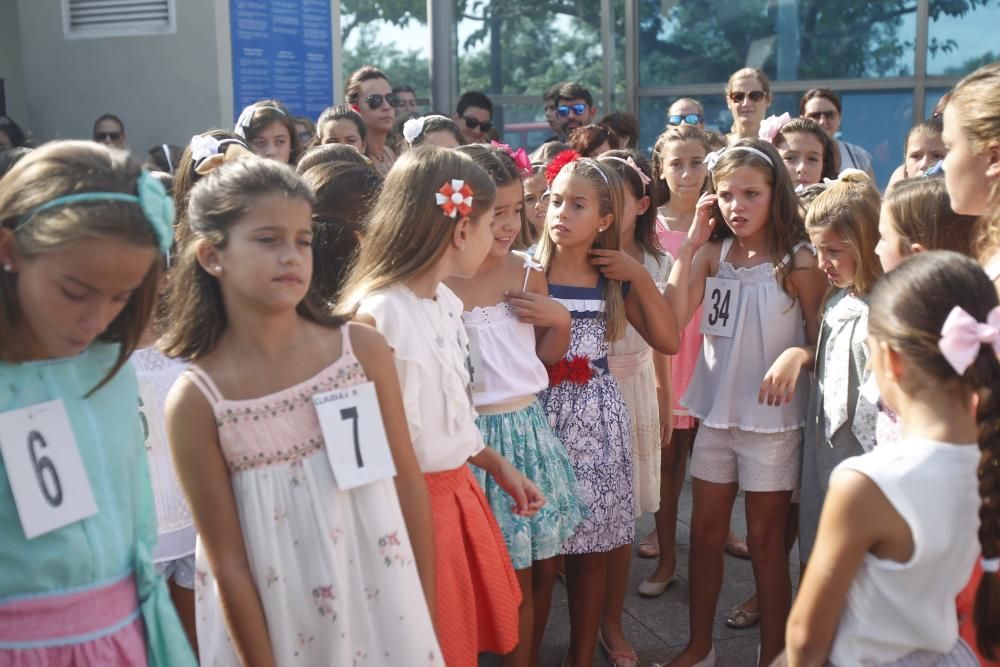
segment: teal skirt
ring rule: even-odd
[[[534,561],[547,559],[559,555],[564,541],[588,515],[587,506],[578,498],[575,474],[566,449],[552,431],[538,402],[534,401],[531,405],[516,412],[480,416],[476,422],[486,444],[503,456],[539,488],[547,502],[534,516],[527,518],[512,513],[513,499],[484,471],[476,466],[472,469],[490,504],[505,540],[515,569],[529,568]]]

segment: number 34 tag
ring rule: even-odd
[[[368,382],[346,388],[314,395],[313,398],[325,442],[325,448],[338,488],[345,490],[393,477],[396,472],[386,436],[374,383]]]
[[[705,334],[731,338],[734,334],[739,304],[740,281],[736,280],[713,277],[708,277],[706,282],[700,331]]]
[[[64,404],[60,399],[0,414],[0,449],[22,527],[26,538],[30,539],[70,524],[97,513],[97,507]]]

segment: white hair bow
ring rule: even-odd
[[[206,158],[219,153],[220,142],[214,137],[210,135],[193,135],[190,141],[190,145],[192,161],[196,163]]]
[[[412,118],[406,121],[403,126],[402,131],[403,136],[407,143],[411,145],[421,135],[426,119],[425,117],[419,117],[417,118]]]

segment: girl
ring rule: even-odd
[[[347,282],[339,308],[346,312],[358,311],[357,319],[380,330],[392,347],[402,389],[405,414],[420,465],[427,480],[433,510],[436,565],[435,590],[443,654],[448,667],[476,665],[478,652],[510,653],[517,645],[520,592],[503,539],[482,491],[466,463],[485,469],[512,498],[516,513],[529,518],[545,503],[540,491],[494,449],[484,447],[471,402],[469,341],[460,320],[463,304],[441,281],[452,277],[471,277],[489,252],[494,239],[490,226],[496,189],[488,175],[467,157],[446,149],[423,147],[405,153],[385,181],[383,192],[370,215],[364,244]]]
[[[661,450],[660,491],[660,508],[655,515],[655,530],[640,542],[637,553],[642,557],[660,557],[652,574],[639,585],[638,594],[644,597],[658,597],[676,580],[676,531],[678,504],[686,473],[686,462],[695,433],[696,421],[679,402],[690,382],[701,346],[702,337],[698,325],[701,315],[697,313],[682,331],[678,353],[670,358],[670,385],[672,396],[672,432],[668,446]],[[708,153],[707,136],[695,125],[683,124],[669,129],[658,138],[653,151],[653,179],[651,186],[657,189],[660,201],[657,240],[672,258],[679,250],[693,221],[696,206],[707,176],[705,157]]]
[[[623,338],[611,344],[608,360],[610,370],[618,382],[631,418],[630,436],[632,457],[635,516],[659,510],[660,482],[660,450],[669,442],[672,414],[669,358],[652,352],[650,346],[630,324]],[[620,228],[622,251],[644,266],[659,290],[665,285],[673,259],[664,253],[657,240],[657,202],[653,198],[650,162],[643,156],[633,151],[610,151],[601,156],[600,165],[617,173],[623,184],[623,214]],[[600,643],[611,658],[612,665],[637,665],[637,657],[626,641],[621,623],[628,583],[631,549],[629,545],[612,553],[608,566],[607,594]]]
[[[1000,551],[998,515],[989,499],[996,486],[997,428],[996,388],[1000,383],[993,323],[999,312],[997,295],[979,267],[969,258],[943,250],[912,257],[879,281],[870,297],[869,342],[873,372],[882,396],[902,417],[906,438],[895,447],[882,447],[840,463],[832,475],[815,548],[789,619],[787,664],[794,666],[849,665],[979,665],[959,634],[953,601],[971,572],[979,550],[975,537],[978,526],[985,569],[995,568]],[[985,575],[976,612],[981,648],[988,656],[1000,636],[1000,617],[996,613],[996,574]],[[976,480],[977,464],[982,501],[980,506]]]
[[[799,519],[799,551],[801,564],[807,563],[811,554],[831,472],[844,459],[872,450],[875,444],[875,419],[878,408],[859,392],[867,377],[868,353],[865,346],[868,319],[867,294],[882,271],[875,252],[880,199],[877,191],[863,172],[854,170],[834,183],[812,203],[806,218],[806,230],[817,253],[819,268],[827,274],[831,287],[825,300],[815,355],[808,349],[802,356],[806,365],[814,368],[810,390],[803,449]]]
[[[476,422],[486,445],[498,451],[538,486],[546,496],[548,504],[528,520],[512,512],[509,495],[479,469],[474,470],[500,526],[522,591],[519,647],[502,661],[506,665],[537,665],[545,623],[534,623],[535,613],[542,619],[547,619],[562,543],[586,515],[586,507],[577,497],[576,480],[566,449],[553,433],[535,396],[549,384],[544,363],[555,364],[561,359],[569,345],[570,317],[566,309],[548,296],[548,286],[543,273],[532,270],[521,255],[510,252],[524,221],[521,175],[513,160],[502,150],[477,143],[458,149],[473,159],[493,180],[497,190],[492,225],[493,243],[485,260],[472,278],[452,278],[447,283],[463,302],[462,320],[481,362],[474,367],[473,401],[480,416]]]
[[[453,120],[439,115],[429,115],[407,120],[403,126],[402,134],[410,148],[416,147],[425,144],[446,148],[457,148],[464,143],[460,128]]]
[[[547,185],[545,178],[545,163],[531,162],[531,174],[523,176],[522,183],[524,190],[524,204],[525,216],[528,223],[527,229],[532,243],[536,243],[544,232],[545,216],[545,206],[542,201],[548,202],[545,196]]]
[[[1000,100],[1000,61],[977,69],[957,84],[943,114],[944,124],[943,137],[948,153],[944,161],[945,179],[952,208],[957,214],[979,216],[974,244],[974,249],[989,276],[1000,287],[1000,117],[996,113]]]
[[[904,161],[894,172],[889,182],[889,188],[900,181],[923,175],[946,157],[947,153],[942,137],[942,121],[939,115],[912,127],[905,140],[903,153]]]
[[[386,143],[394,124],[395,112],[393,105],[395,98],[388,80],[378,67],[364,66],[350,75],[345,87],[345,101],[363,120],[365,127],[365,154],[373,160],[376,171],[384,178],[397,158],[396,154]]]
[[[0,466],[0,532],[4,565],[0,570],[0,664],[106,665],[110,664],[195,665],[163,581],[150,560],[157,537],[156,516],[138,415],[135,374],[126,365],[150,319],[160,271],[160,255],[171,248],[172,206],[161,186],[124,152],[93,142],[51,142],[25,157],[4,177],[0,203],[0,440],[4,444]]]
[[[192,190],[189,210],[190,240],[183,248],[168,300],[169,328],[162,341],[165,354],[193,361],[167,397],[167,430],[178,473],[198,528],[196,587],[199,647],[202,664],[237,665],[344,664],[363,658],[375,664],[396,665],[405,656],[422,664],[443,664],[431,620],[434,603],[430,513],[426,489],[407,439],[395,372],[386,345],[373,331],[354,326],[325,327],[312,321],[302,304],[311,280],[312,193],[290,168],[268,160],[245,160],[218,168]],[[354,414],[383,414],[386,438],[380,446],[367,428],[353,447],[340,441],[327,443],[314,397],[349,388],[360,390],[374,383],[370,401],[353,403]],[[356,480],[360,466],[336,464],[327,447],[346,447],[362,459],[386,461],[381,474]]]
[[[317,143],[321,145],[330,144],[346,144],[352,146],[364,154],[367,149],[366,143],[367,133],[365,124],[360,114],[348,105],[337,105],[325,109],[321,114],[317,123]]]
[[[627,551],[634,539],[634,484],[630,446],[631,419],[615,377],[608,372],[608,345],[624,336],[628,322],[657,350],[666,354],[676,353],[678,338],[676,322],[654,282],[642,264],[620,250],[623,213],[623,185],[617,171],[595,161],[566,152],[550,164],[549,173],[554,175],[544,235],[535,254],[550,279],[550,293],[570,310],[572,321],[570,348],[565,357],[549,369],[550,385],[539,397],[552,425],[570,452],[581,498],[589,505],[589,516],[563,545],[570,609],[571,644],[567,664],[577,667],[590,666],[600,625],[611,561],[620,563],[615,553]],[[620,663],[627,644],[621,636],[610,657]]]
[[[733,118],[732,130],[727,137],[729,144],[745,138],[758,138],[760,125],[771,102],[770,81],[762,70],[751,68],[742,68],[732,74],[725,88],[726,103]]]
[[[795,118],[784,124],[773,141],[797,190],[820,182],[824,179],[836,180],[839,172],[839,155],[833,142],[816,122],[807,118]]]
[[[276,100],[270,99],[256,102],[244,108],[236,122],[234,133],[244,139],[252,151],[259,156],[275,160],[282,163],[295,165],[302,149],[294,119],[284,104]]]
[[[792,491],[797,486],[806,393],[798,378],[803,346],[814,343],[818,329],[817,312],[827,284],[806,244],[793,186],[776,150],[766,141],[750,139],[739,141],[721,153],[713,167],[710,155],[711,192],[701,196],[687,241],[681,247],[670,276],[668,294],[679,321],[686,325],[695,309],[706,299],[701,329],[706,335],[694,377],[682,401],[701,422],[694,446],[691,471],[694,502],[692,515],[690,637],[688,647],[670,663],[673,667],[710,666],[716,663],[711,631],[722,578],[722,556],[737,486],[745,491],[749,550],[753,563],[761,617],[761,665],[768,665],[780,652],[791,593],[784,532]]]

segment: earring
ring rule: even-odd
[[[221,274],[222,270],[222,266],[217,265],[213,267],[213,272],[217,274]]]
[[[13,271],[13,266],[10,264],[4,264],[3,266],[3,270],[8,273],[14,272]]]

